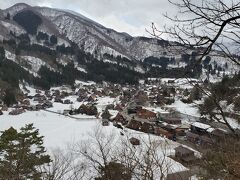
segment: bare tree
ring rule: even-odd
[[[202,62],[208,55],[220,57],[223,57],[239,69],[240,67],[240,6],[240,2],[236,0],[214,0],[210,1],[204,0],[197,1],[191,0],[168,0],[171,4],[179,9],[179,11],[175,17],[171,17],[165,14],[165,17],[171,21],[170,25],[166,25],[163,30],[157,29],[154,23],[152,25],[152,32],[150,32],[153,36],[161,39],[162,35],[166,35],[171,39],[179,43],[170,43],[173,46],[181,44],[183,48],[177,49],[183,52],[184,50],[189,53],[189,49],[194,49],[199,52],[198,56],[192,67],[193,68]],[[227,119],[226,114],[227,114],[222,106],[221,101],[212,89],[211,84],[209,88],[197,86],[206,97],[210,98],[214,105],[216,113],[210,115],[212,118],[219,122],[223,122],[235,134],[235,129],[230,124]],[[184,76],[188,78],[186,74]]]
[[[198,60],[200,63],[204,57],[214,50],[218,50],[221,51],[222,55],[230,60],[236,64],[240,66],[240,61],[239,57],[240,53],[240,30],[239,32],[240,24],[240,2],[236,0],[232,0],[228,1],[224,0],[214,0],[210,1],[202,0],[198,1],[188,0],[169,0],[169,2],[179,8],[179,11],[177,15],[173,17],[169,17],[167,14],[164,16],[173,22],[173,26],[165,26],[164,30],[158,30],[154,24],[152,26],[153,31],[152,34],[156,37],[161,38],[162,34],[167,34],[171,38],[175,40],[183,45],[188,48],[203,48],[201,56]]]
[[[101,174],[101,170],[104,169],[106,175],[110,175],[111,174],[111,170],[108,165],[109,163],[115,161],[115,156],[117,155],[113,153],[113,150],[116,136],[112,133],[107,135],[103,133],[101,128],[100,127],[96,127],[90,135],[90,139],[88,139],[77,144],[72,148],[73,152],[74,152],[82,157],[82,159],[88,167],[89,174],[87,175],[89,178],[93,178]],[[110,177],[106,177],[109,178],[110,180]],[[96,172],[98,173],[93,173]]]
[[[101,128],[96,128],[93,134],[91,134],[91,138],[74,146],[73,150],[77,155],[81,156],[81,158],[85,163],[88,168],[88,173],[87,177],[92,178],[100,176],[104,179],[112,180],[113,179],[123,179],[127,177],[131,177],[134,179],[143,180],[160,179],[164,180],[171,169],[173,165],[173,161],[168,157],[169,153],[169,149],[172,148],[168,140],[152,138],[153,137],[144,138],[138,137],[142,143],[138,146],[135,146],[130,143],[129,138],[130,136],[126,133],[123,137],[112,133],[108,134],[104,134]],[[121,169],[126,171],[122,173],[122,177],[113,177],[114,173],[114,168],[108,165],[116,165],[118,164]]]
[[[63,150],[57,149],[59,150],[54,150],[52,153],[52,161],[50,164],[43,167],[45,173],[43,179],[46,180],[77,180],[81,179],[85,176],[86,168],[86,167],[83,162],[79,161],[77,157],[70,151],[68,152],[64,152]]]

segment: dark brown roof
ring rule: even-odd
[[[187,137],[198,138],[199,136],[199,135],[191,132],[187,132],[186,135]]]
[[[181,146],[176,147],[175,150],[176,151],[181,153],[182,154],[189,154],[193,152],[193,151],[188,148],[184,147],[180,145]]]

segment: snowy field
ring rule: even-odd
[[[85,138],[90,131],[98,124],[99,124],[99,120],[76,120],[69,117],[64,116],[43,111],[39,111],[37,112],[27,112],[16,116],[12,116],[5,114],[0,117],[0,129],[1,131],[5,130],[11,126],[18,129],[22,127],[26,124],[33,123],[35,127],[39,129],[40,134],[44,136],[44,143],[47,148],[65,147],[68,143],[72,143],[80,140]]]
[[[58,148],[63,149],[67,148],[70,145],[84,141],[88,141],[90,134],[92,134],[96,128],[101,128],[104,134],[114,133],[118,137],[116,138],[121,138],[120,133],[121,130],[111,125],[106,127],[101,127],[101,120],[97,119],[93,120],[94,119],[88,120],[90,119],[77,120],[64,116],[44,111],[40,111],[36,112],[27,112],[20,115],[15,116],[11,116],[6,113],[0,117],[0,131],[6,130],[12,126],[17,129],[22,128],[26,124],[33,123],[35,127],[39,129],[40,134],[44,136],[44,144],[49,152],[54,149]],[[158,136],[150,135],[155,140],[161,141],[166,144],[167,150],[167,155],[173,155],[175,151],[174,150],[179,144],[175,142],[162,138]],[[169,172],[173,173],[175,172],[187,170],[184,166],[170,158],[166,157],[167,164],[171,164],[171,168]],[[124,134],[130,137],[135,137],[147,140],[149,137],[149,135],[135,131],[125,129]],[[160,150],[159,156],[164,151]],[[120,144],[115,144],[116,147]],[[138,147],[141,149],[141,146]]]
[[[134,137],[139,139],[143,142],[149,140],[149,138],[162,144],[163,146],[158,149],[158,156],[163,158],[164,155],[165,166],[169,166],[168,173],[173,173],[187,170],[187,168],[167,156],[174,155],[175,151],[174,148],[180,145],[180,144],[161,137],[160,136],[150,135],[140,132],[127,129],[122,130],[117,128],[112,125],[104,127],[101,124],[101,120],[94,117],[80,114],[72,116],[72,117],[56,114],[57,113],[63,113],[64,110],[74,108],[79,108],[83,102],[77,102],[77,96],[73,95],[65,98],[70,100],[74,104],[65,104],[53,102],[53,107],[48,109],[56,113],[48,112],[43,110],[39,111],[28,111],[22,114],[16,116],[8,115],[11,110],[11,108],[0,117],[0,131],[3,131],[11,127],[19,129],[27,124],[33,123],[35,128],[39,129],[40,135],[44,135],[44,144],[50,154],[55,149],[69,150],[68,147],[81,142],[86,142],[90,144],[91,136],[97,128],[100,128],[104,134],[108,134],[113,133],[117,139],[117,143],[112,144],[113,147],[118,149],[123,148],[120,143],[123,138],[127,138]],[[119,97],[115,98],[112,98],[108,97],[98,97],[96,103],[97,110],[101,113],[107,105],[119,103]],[[197,115],[197,108],[195,107],[190,108],[180,101],[176,101],[173,105],[179,112],[191,115]],[[167,111],[160,108],[156,107],[150,109],[154,111],[163,113]],[[141,158],[141,151],[145,149],[142,144],[137,147],[136,151],[139,151]],[[32,88],[28,87],[29,95],[33,95],[37,92]],[[109,111],[113,116],[117,115],[118,111],[114,110]],[[195,151],[195,155],[199,157],[199,153]],[[124,136],[120,136],[120,132],[124,133]],[[31,104],[36,103],[31,100]],[[88,144],[93,148],[94,146]]]

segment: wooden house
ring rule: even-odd
[[[28,99],[24,99],[21,103],[21,104],[29,106],[30,105],[30,101]]]
[[[123,106],[119,104],[117,104],[114,108],[114,110],[116,110],[120,112],[123,111]]]
[[[46,101],[41,105],[45,108],[49,108],[53,107],[53,103],[49,101]]]
[[[193,151],[188,148],[184,147],[180,145],[181,146],[176,147],[175,150],[175,157],[182,161],[182,162],[189,163],[195,161],[197,159],[194,155],[194,151]]]
[[[207,136],[200,136],[199,144],[203,146],[208,146],[213,144],[213,139]]]
[[[163,136],[166,137],[170,139],[173,138],[173,134],[166,130],[160,127],[155,127],[154,131],[154,135],[155,134],[159,136]]]
[[[140,130],[140,129],[142,125],[142,123],[138,121],[132,119],[128,124],[127,127],[128,128],[136,130]]]
[[[218,129],[214,129],[210,134],[210,137],[216,141],[218,141],[218,142],[222,140],[226,137],[228,133],[224,130],[217,128]]]
[[[169,118],[162,118],[163,121],[169,124],[180,125],[181,123],[181,119],[177,118],[167,117]]]
[[[187,140],[193,143],[198,143],[200,139],[200,136],[199,135],[192,132],[187,132],[186,135]]]
[[[106,119],[102,119],[102,126],[109,126],[109,121]]]
[[[63,101],[63,104],[72,104],[72,102],[68,99],[67,99]]]
[[[1,109],[3,111],[8,111],[8,107],[5,105],[3,105]]]
[[[10,113],[9,111],[9,115],[18,115],[24,113],[26,111],[23,109],[16,109],[12,110]]]
[[[37,111],[40,110],[44,109],[43,105],[42,104],[38,104],[35,106]]]
[[[145,122],[144,122],[141,127],[141,131],[147,133],[154,133],[154,128],[152,124]]]
[[[211,128],[211,126],[203,123],[197,122],[195,122],[191,124],[191,132],[201,135],[208,134],[207,130],[210,128]]]
[[[137,117],[144,119],[146,119],[152,121],[156,120],[157,116],[156,113],[153,112],[146,109],[140,109],[142,110],[138,110],[137,113]]]
[[[127,124],[127,121],[122,114],[118,113],[116,116],[116,118],[115,116],[112,120],[118,123],[122,123],[120,124],[125,125]]]
[[[60,96],[56,96],[54,99],[54,102],[61,103],[63,103],[63,101]]]
[[[97,98],[96,95],[93,94],[89,96],[87,101],[90,102],[95,102]]]
[[[130,143],[135,146],[140,145],[140,140],[136,138],[133,137],[129,139]]]

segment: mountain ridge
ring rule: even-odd
[[[67,10],[61,10],[47,7],[31,6],[23,3],[19,3],[0,12],[0,36],[1,44],[5,50],[6,58],[19,65],[37,78],[41,78],[41,76],[46,76],[41,72],[52,71],[45,74],[52,74],[54,80],[58,76],[53,73],[63,73],[65,66],[80,76],[70,75],[73,78],[81,78],[103,80],[110,80],[114,82],[128,82],[127,77],[132,82],[136,82],[139,78],[176,76],[177,77],[184,76],[188,73],[192,77],[198,77],[202,76],[204,80],[211,74],[223,75],[223,72],[227,66],[226,72],[231,72],[233,66],[227,62],[225,58],[221,58],[221,63],[218,64],[216,56],[210,57],[201,64],[196,65],[195,61],[198,55],[197,49],[182,46],[181,44],[174,42],[146,37],[132,36],[123,32],[118,32],[112,29],[106,27],[80,14]],[[118,76],[118,71],[123,74]],[[35,22],[38,18],[38,24]],[[46,67],[50,70],[43,69]],[[80,75],[77,71],[81,71]]]

